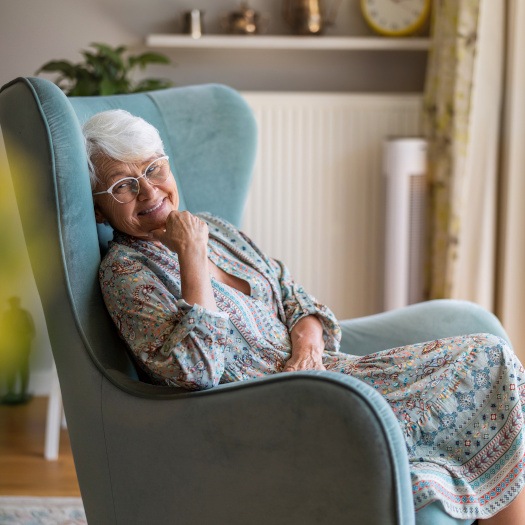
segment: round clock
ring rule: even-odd
[[[394,37],[412,35],[423,28],[429,17],[431,0],[361,0],[361,10],[364,17],[371,28],[376,32],[382,35]]]

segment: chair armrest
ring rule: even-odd
[[[508,335],[495,315],[475,303],[459,300],[441,299],[415,304],[402,308],[364,317],[341,321],[343,336],[341,348],[343,352],[355,355],[367,355],[371,353],[400,346],[465,334],[482,333],[491,333],[509,341]]]
[[[103,385],[103,419],[115,514],[122,523],[170,523],[175,515],[180,522],[202,523],[226,521],[231,524],[350,523],[413,524],[414,515],[407,455],[402,434],[396,419],[386,401],[370,387],[354,378],[330,372],[285,373],[254,380],[223,385],[211,390],[178,394],[164,394],[162,399],[130,396],[106,380]],[[129,495],[138,482],[141,486],[141,499],[129,501]],[[203,502],[199,497],[200,493],[208,495]]]

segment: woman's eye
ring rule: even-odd
[[[126,191],[130,189],[132,185],[132,182],[128,180],[129,181],[123,181],[115,186],[113,191],[120,192]]]
[[[146,176],[148,177],[155,176],[158,172],[160,170],[160,166],[158,164],[154,164],[150,166],[149,166],[146,171]]]

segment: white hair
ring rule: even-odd
[[[97,157],[102,154],[114,160],[129,163],[139,162],[154,155],[164,156],[164,147],[157,129],[140,117],[135,116],[124,110],[119,109],[104,111],[96,114],[86,121],[82,128],[87,152],[90,179],[92,190],[100,180],[97,175],[95,162]]]

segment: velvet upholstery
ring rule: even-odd
[[[69,99],[54,85],[43,79],[19,78],[3,87],[0,93],[0,119],[31,262],[41,298],[60,382],[77,473],[88,520],[92,524],[194,523],[263,524],[411,524],[415,522],[407,457],[402,432],[389,406],[373,389],[353,378],[329,372],[288,373],[192,393],[142,382],[104,307],[97,279],[98,264],[111,230],[95,223],[80,124],[93,114],[106,108],[123,108],[150,121],[160,130],[181,194],[181,205],[191,211],[210,211],[239,225],[255,156],[256,128],[253,116],[241,96],[227,87],[215,85],[184,87],[143,94]],[[443,301],[427,303],[399,311],[343,322],[343,350],[363,354],[400,344],[474,331],[504,332],[495,318],[472,304]],[[417,521],[435,525],[464,522],[449,519],[437,505],[429,506]],[[19,167],[17,154],[30,161],[30,169]]]

